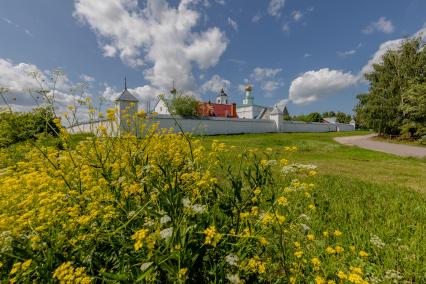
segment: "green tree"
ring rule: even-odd
[[[351,119],[351,115],[341,112],[337,112],[336,117],[336,122],[342,123],[346,123],[346,124],[350,123]]]
[[[418,138],[426,135],[426,83],[421,84],[415,84],[406,90],[402,95],[402,102],[401,109],[404,114],[404,118],[402,123],[401,130],[404,136],[409,137],[413,137]]]
[[[312,122],[322,122],[322,117],[320,113],[318,112],[313,112],[307,115],[307,121]]]
[[[381,62],[373,65],[373,70],[365,75],[365,79],[370,82],[369,93],[357,95],[358,103],[354,110],[356,115],[357,122],[366,127],[371,128],[380,134],[391,134],[396,135],[408,130],[410,134],[418,132],[410,127],[406,127],[411,120],[409,113],[404,105],[408,103],[409,105],[419,100],[418,96],[411,92],[411,96],[410,103],[406,102],[406,96],[403,96],[412,85],[425,83],[426,79],[425,77],[426,71],[426,51],[423,44],[419,38],[405,40],[399,49],[387,51],[383,56]]]
[[[198,116],[197,111],[197,109],[199,104],[198,100],[191,96],[187,95],[183,95],[173,99],[171,102],[170,108],[170,112],[173,114],[178,115],[185,117],[191,117]]]

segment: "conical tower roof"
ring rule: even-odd
[[[133,95],[128,91],[127,86],[127,82],[125,77],[125,88],[123,92],[121,94],[116,100],[117,101],[123,101],[138,102],[139,100]]]

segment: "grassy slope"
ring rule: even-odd
[[[343,231],[346,237],[342,240],[347,243],[354,243],[368,249],[372,245],[370,239],[373,234],[378,236],[387,244],[380,255],[370,257],[385,271],[392,269],[402,272],[408,279],[414,282],[426,281],[426,244],[423,239],[426,231],[426,159],[404,158],[354,147],[344,146],[333,141],[332,137],[340,135],[364,134],[356,131],[356,133],[315,133],[244,135],[208,137],[203,137],[204,143],[210,143],[214,139],[243,148],[248,147],[266,148],[270,147],[276,151],[282,151],[282,147],[295,145],[300,148],[298,152],[287,155],[290,161],[315,164],[319,166],[319,175],[314,179],[319,188],[316,196],[319,218],[315,218],[312,226],[319,235],[323,230],[331,228],[338,228]]]

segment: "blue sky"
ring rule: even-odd
[[[0,85],[11,89],[8,99],[16,109],[27,109],[33,104],[22,90],[35,85],[27,77],[28,71],[35,70],[47,77],[46,71],[59,67],[65,71],[66,77],[62,85],[63,93],[59,103],[66,104],[72,100],[65,89],[83,79],[90,83],[89,93],[94,97],[102,96],[111,101],[123,88],[123,77],[127,75],[129,88],[143,101],[155,100],[155,95],[166,92],[174,79],[178,88],[206,100],[213,100],[220,87],[225,87],[231,101],[240,104],[244,95],[241,88],[246,82],[254,85],[255,104],[272,105],[282,100],[289,100],[289,112],[293,114],[332,110],[351,111],[356,103],[356,94],[367,90],[368,86],[361,76],[387,49],[396,48],[404,37],[417,35],[426,30],[426,1],[420,0],[345,1],[337,0],[256,0],[150,0],[146,1],[124,0],[77,0],[73,1],[35,0],[0,1]]]

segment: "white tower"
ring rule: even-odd
[[[137,131],[136,114],[138,110],[138,99],[127,90],[127,82],[125,77],[125,88],[121,95],[115,101],[119,103],[119,114],[120,128],[120,132],[125,132],[130,133],[130,132],[136,135]]]
[[[254,97],[252,93],[252,87],[251,85],[247,85],[245,88],[245,98],[243,100],[243,105],[246,106],[252,106],[254,103]]]
[[[216,98],[216,103],[219,104],[228,104],[228,97],[226,93],[225,93],[223,88],[222,88],[220,93]]]

